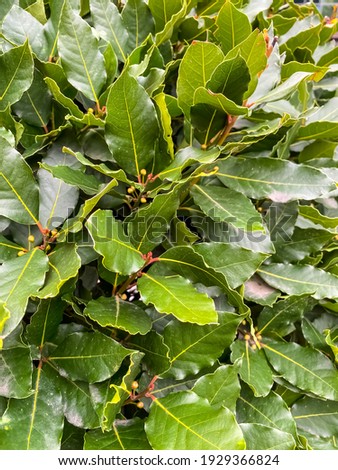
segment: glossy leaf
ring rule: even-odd
[[[19,251],[22,251],[22,247],[21,247],[15,243],[14,243],[2,236],[0,236],[0,263],[2,263],[13,258],[17,257]]]
[[[171,366],[166,375],[173,376],[178,380],[182,380],[187,376],[195,375],[204,368],[213,366],[218,358],[222,355],[223,351],[230,346],[236,334],[237,328],[242,319],[238,314],[225,313],[219,313],[217,325],[204,326],[184,324],[174,320],[165,327],[163,334],[165,344],[168,346]]]
[[[114,423],[112,431],[104,433],[100,430],[96,430],[86,433],[84,449],[87,450],[146,450],[151,449],[144,431],[144,426],[142,420],[136,418],[132,420],[118,420]]]
[[[32,360],[29,348],[23,344],[21,346],[2,350],[0,354],[0,378],[1,382],[0,389],[0,393],[2,397],[21,399],[26,398],[32,394]]]
[[[311,266],[300,266],[288,264],[271,264],[263,267],[258,270],[261,277],[270,285],[292,295],[298,295],[307,293],[313,295],[313,297],[317,299],[328,298],[335,298],[338,294],[338,277],[315,267]]]
[[[250,35],[251,31],[251,26],[248,17],[237,9],[231,2],[226,2],[218,14],[216,22],[217,28],[215,34],[216,38],[221,42],[223,52],[226,54]]]
[[[252,450],[291,450],[295,449],[295,442],[291,434],[275,429],[271,427],[255,423],[250,424],[241,424],[241,429],[248,448]]]
[[[8,310],[10,314],[10,318],[5,323],[2,333],[2,337],[5,337],[17,327],[24,315],[29,297],[37,294],[44,282],[46,272],[48,268],[48,258],[40,249],[35,249],[25,255],[7,262],[0,266],[0,288],[1,294],[0,299],[3,304],[3,308]],[[34,272],[34,276],[32,276],[31,272]]]
[[[53,352],[49,359],[58,369],[61,375],[72,380],[82,380],[91,383],[100,382],[108,378],[116,372],[120,366],[123,359],[131,353],[114,340],[98,332],[91,333],[83,332],[78,332],[66,336],[64,340]]]
[[[317,170],[303,165],[297,165],[291,162],[267,158],[256,158],[253,165],[253,159],[241,157],[237,158],[231,157],[219,163],[220,170],[218,174],[219,179],[227,186],[232,189],[243,193],[247,196],[260,199],[267,198],[273,201],[285,203],[289,201],[298,199],[311,200],[323,195],[332,188],[332,183],[324,174]],[[292,173],[292,181],[290,176]]]
[[[0,448],[10,450],[56,450],[60,448],[63,425],[62,401],[61,394],[47,377],[42,368],[37,368],[34,373],[33,382],[34,393],[30,397],[20,400],[11,400],[10,404],[0,422]]]
[[[29,343],[41,347],[49,340],[53,337],[58,326],[62,320],[65,303],[60,299],[58,298],[53,300],[49,299],[45,301],[41,301],[36,311],[31,318],[30,323],[27,327],[27,336]]]
[[[87,97],[98,103],[98,97],[106,80],[106,74],[103,56],[99,50],[97,38],[94,35],[89,25],[78,15],[74,12],[69,4],[65,2],[63,9],[60,25],[58,44],[58,48],[61,59],[62,66],[70,83],[80,91]]]
[[[84,314],[90,317],[90,318],[104,327],[108,326],[114,328],[121,329],[128,332],[133,335],[138,333],[144,335],[151,329],[151,321],[147,314],[139,307],[135,304],[121,300],[118,296],[109,298],[103,297],[90,301],[84,311]]]
[[[167,277],[161,276],[154,276],[144,273],[142,277],[138,282],[138,286],[143,302],[147,304],[153,304],[160,313],[168,314],[172,314],[181,321],[203,325],[217,322],[217,316],[213,301],[204,294],[199,293],[191,284],[188,280],[180,276]]]
[[[251,202],[243,195],[230,189],[216,186],[204,186],[196,185],[191,190],[195,203],[199,205],[205,214],[218,222],[227,222],[237,228],[247,231],[264,230],[260,217]]]
[[[338,407],[337,402],[325,401],[309,397],[305,397],[293,404],[291,411],[300,433],[305,431],[315,436],[319,436],[327,438],[337,435],[338,413]]]
[[[338,372],[330,360],[324,355],[318,351],[309,347],[303,347],[294,343],[283,343],[270,341],[263,347],[269,361],[277,372],[283,376],[289,382],[301,389],[327,399],[336,401],[338,392]]]
[[[137,47],[145,40],[149,33],[154,31],[154,21],[151,13],[149,8],[147,4],[144,0],[128,0],[122,12],[122,19],[125,26],[128,31],[129,39],[128,47],[132,50]]]
[[[144,353],[144,363],[147,369],[151,374],[155,375],[159,375],[163,373],[169,369],[170,365],[169,354],[169,350],[164,341],[163,337],[154,331],[150,331],[147,335],[137,335],[132,338],[132,340],[128,341],[128,346],[136,349]]]
[[[127,73],[123,73],[112,87],[108,97],[107,106],[106,131],[107,142],[115,160],[119,163],[124,170],[132,174],[138,175],[141,169],[146,168],[151,163],[154,156],[155,149],[155,145],[159,132],[159,128],[158,121],[154,105],[143,87],[138,83],[136,79]]]
[[[144,261],[140,252],[131,245],[128,238],[124,233],[122,224],[114,218],[113,214],[109,211],[97,210],[88,220],[86,225],[94,242],[94,249],[103,256],[103,265],[111,271],[123,274],[130,274],[138,271],[144,265]]]
[[[176,392],[167,397],[155,400],[152,404],[148,420],[146,422],[145,428],[148,439],[153,448],[157,450],[224,450],[228,449],[235,450],[245,448],[245,444],[239,427],[232,413],[227,408],[216,409],[211,406],[206,399],[201,398],[192,392]]]

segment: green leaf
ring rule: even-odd
[[[236,404],[240,394],[240,385],[238,377],[238,364],[232,365],[224,365],[217,368],[215,372],[200,377],[191,390],[201,397],[207,399],[214,408],[218,408],[225,407],[229,409],[233,412],[235,412]]]
[[[146,450],[151,449],[144,430],[144,425],[142,420],[138,418],[135,418],[130,420],[118,420],[114,422],[112,431],[103,433],[101,430],[96,430],[90,431],[85,434],[85,439],[84,450]]]
[[[302,296],[291,296],[283,300],[278,302],[272,307],[264,307],[259,316],[258,323],[259,333],[263,335],[275,334],[279,336],[285,336],[295,330],[295,322],[300,321],[306,308],[308,307],[308,297],[306,294]]]
[[[29,347],[28,347],[23,344],[17,347],[6,349],[2,349],[0,353],[0,395],[5,397],[12,398],[21,399],[29,397],[32,393],[32,360]]]
[[[246,300],[254,302],[260,305],[272,306],[276,301],[281,294],[280,291],[273,288],[264,282],[258,275],[254,274],[244,285],[244,296]]]
[[[27,41],[22,46],[16,47],[11,49],[0,56],[0,69],[6,72],[1,74],[0,83],[0,110],[5,110],[8,105],[12,105],[20,99],[25,91],[29,89],[33,80],[33,58]]]
[[[287,433],[265,425],[254,423],[249,424],[241,424],[241,429],[248,449],[253,450],[295,450],[295,442],[291,434]]]
[[[202,256],[206,264],[217,271],[222,273],[227,280],[231,288],[235,288],[242,284],[255,273],[257,269],[266,258],[267,255],[242,248],[231,244],[221,243],[200,243],[193,246],[194,251]]]
[[[338,98],[333,98],[327,102],[327,103],[311,112],[305,120],[304,125],[299,129],[298,136],[298,140],[319,139],[324,139],[326,138],[330,140],[337,141],[338,137],[338,114],[337,110]]]
[[[48,45],[44,33],[44,28],[42,24],[27,11],[14,4],[13,6],[5,18],[2,24],[2,32],[5,38],[16,45],[23,45],[28,40],[33,52],[40,60],[48,60]]]
[[[41,301],[36,311],[31,318],[30,323],[27,327],[26,332],[29,343],[41,347],[55,335],[56,330],[58,326],[62,321],[65,304],[60,298],[51,300]]]
[[[198,105],[204,104],[209,105],[218,110],[230,115],[248,115],[249,112],[247,107],[238,105],[220,93],[215,93],[203,87],[198,87],[194,93],[193,104]]]
[[[289,201],[298,199],[311,200],[321,196],[333,189],[331,180],[318,170],[307,166],[287,161],[270,158],[256,158],[254,159],[242,157],[231,157],[217,163],[220,169],[217,175],[223,184],[236,191],[244,193],[246,196],[259,199],[267,198],[273,201],[285,203]],[[307,183],[311,179],[311,186]]]
[[[239,374],[242,380],[248,384],[256,397],[264,397],[268,395],[273,384],[273,374],[262,349],[254,349],[248,341],[237,340],[232,344],[231,349],[232,352],[231,357],[232,363],[238,359],[242,359],[241,368],[240,366]]]
[[[94,249],[103,256],[103,265],[111,271],[129,275],[138,271],[143,266],[145,262],[140,251],[136,250],[130,243],[128,238],[124,233],[122,223],[115,219],[111,211],[104,211],[99,209],[90,217],[86,223],[89,232],[94,242]]]
[[[323,354],[316,350],[309,347],[303,347],[295,343],[283,343],[269,340],[268,344],[264,344],[264,349],[269,361],[277,372],[290,383],[303,390],[314,394],[329,400],[337,400],[338,392],[338,372],[330,360]]]
[[[163,276],[151,276],[147,273],[143,273],[142,277],[138,282],[138,289],[145,304],[153,304],[160,313],[168,314],[172,314],[181,321],[202,325],[217,322],[217,314],[215,310],[213,300],[207,297],[207,295],[200,293],[194,288],[188,280],[180,276],[165,277]]]
[[[190,113],[190,109],[194,103],[194,94],[196,89],[200,87],[205,87],[208,81],[212,75],[215,69],[223,60],[224,56],[219,47],[212,43],[205,43],[196,41],[188,47],[180,65],[177,84],[177,89],[178,105],[189,119]],[[196,63],[201,64],[201,67],[196,68]]]
[[[62,286],[70,279],[74,278],[77,274],[81,266],[81,260],[77,252],[76,244],[58,244],[52,252],[48,256],[49,266],[49,270],[46,276],[45,285],[36,296],[42,299],[44,299],[57,296]]]
[[[117,184],[116,180],[112,179],[106,186],[105,185],[101,191],[91,198],[86,200],[80,209],[76,217],[67,220],[65,224],[59,234],[58,241],[64,241],[67,236],[68,232],[77,232],[82,230],[84,220],[85,220],[101,199],[103,197],[111,191]]]
[[[241,12],[230,2],[226,2],[220,10],[217,16],[216,22],[217,28],[215,32],[215,36],[220,42],[222,46],[222,49],[225,54],[232,50],[233,48],[247,38],[251,32],[251,25],[247,15]]]
[[[70,83],[88,98],[93,100],[98,104],[98,97],[106,81],[106,73],[103,56],[99,49],[98,41],[88,23],[72,10],[71,6],[66,2],[63,8],[60,24],[58,43],[58,48],[61,59],[62,66]]]
[[[307,293],[312,295],[315,299],[334,298],[338,297],[338,277],[315,267],[306,265],[302,266],[298,266],[289,264],[274,264],[272,263],[257,270],[259,275],[270,285],[283,291],[291,295],[299,295]]]
[[[303,205],[299,207],[299,215],[312,222],[317,225],[319,225],[329,230],[332,229],[332,232],[336,233],[338,229],[337,230],[338,224],[338,217],[328,217],[320,213],[319,210],[311,206],[303,206]]]
[[[229,347],[235,337],[238,325],[242,321],[243,317],[232,313],[218,313],[218,324],[206,326],[183,324],[175,320],[171,321],[165,328],[163,334],[165,344],[168,346],[171,366],[166,375],[173,377],[177,380],[182,380],[187,376],[196,375],[201,369],[213,366],[217,360],[221,356],[225,349]]]
[[[96,31],[99,33],[101,38],[111,44],[119,60],[126,61],[128,52],[129,34],[116,6],[109,0],[91,0],[90,6]]]
[[[112,86],[107,101],[106,136],[108,145],[112,153],[115,160],[120,164],[123,169],[129,173],[139,175],[141,169],[146,168],[152,161],[154,157],[155,145],[159,135],[159,126],[155,108],[147,93],[134,77],[125,72],[119,78]]]
[[[159,93],[153,97],[157,105],[159,111],[160,121],[162,125],[163,137],[167,144],[168,152],[172,160],[174,160],[174,144],[172,136],[173,132],[171,122],[171,117],[168,110],[166,102],[166,95],[163,93]]]
[[[159,46],[163,44],[167,41],[171,39],[175,30],[180,24],[183,21],[188,10],[188,5],[186,0],[183,0],[182,8],[171,16],[171,17],[165,24],[163,30],[157,33],[155,37],[155,41],[157,46]],[[164,0],[163,4],[167,2]],[[176,1],[178,0],[173,0]]]
[[[46,272],[48,268],[48,257],[40,250],[36,248],[25,255],[15,259],[8,261],[0,266],[0,301],[3,302],[3,306],[0,310],[4,309],[9,311],[10,317],[6,322],[1,337],[5,337],[15,329],[20,322],[25,313],[29,297],[36,295],[44,282]]]
[[[151,328],[151,321],[147,314],[139,307],[135,304],[121,300],[118,296],[114,297],[101,297],[95,300],[90,301],[84,311],[84,314],[104,327],[108,326],[114,328],[121,329],[128,332],[133,335],[138,334],[145,335]]]
[[[65,337],[64,341],[58,346],[49,359],[54,364],[55,364],[61,375],[72,380],[82,380],[91,383],[100,382],[112,376],[119,368],[123,359],[130,354],[130,351],[121,346],[119,343],[98,332],[91,333],[87,332],[76,332]]]
[[[56,450],[60,448],[64,419],[63,414],[61,393],[55,388],[53,383],[49,380],[41,367],[34,371],[33,380],[33,384],[34,394],[27,398],[19,400],[11,400],[6,411],[0,420],[0,449],[13,450]]]
[[[227,188],[209,185],[209,186],[194,185],[190,191],[196,204],[200,207],[207,216],[218,222],[225,222],[237,228],[250,232],[264,230],[259,213],[255,209],[251,201],[240,193]]]
[[[58,84],[56,81],[49,77],[46,77],[44,80],[53,96],[56,101],[69,111],[72,115],[81,119],[83,116],[83,112],[79,108],[74,102],[74,101],[63,93],[62,93]]]
[[[169,227],[170,221],[176,213],[179,206],[179,199],[180,187],[178,186],[168,193],[157,195],[149,205],[141,208],[134,214],[132,214],[130,219],[127,219],[128,223],[128,233],[130,240],[137,249],[143,253],[147,253],[161,243]]]
[[[0,263],[4,263],[4,262],[17,257],[19,251],[22,251],[22,247],[0,235]]]
[[[338,403],[331,401],[317,399],[309,397],[304,397],[297,401],[292,407],[291,411],[300,433],[307,432],[313,435],[328,438],[333,436],[337,437],[338,421]]]
[[[169,355],[169,348],[165,345],[163,337],[159,334],[152,330],[147,335],[137,335],[128,341],[128,346],[136,349],[144,353],[144,358],[143,362],[148,372],[154,375],[159,375],[168,370],[170,366]]]
[[[296,440],[297,434],[296,425],[290,410],[289,408],[281,396],[274,392],[270,392],[270,394],[265,397],[254,397],[251,391],[247,390],[240,396],[237,405],[237,411],[236,416],[239,423],[258,423],[292,435]]]
[[[149,0],[149,7],[154,18],[156,27],[156,32],[162,31],[166,25],[170,20],[172,16],[180,10],[182,6],[182,0],[172,0],[168,2],[164,0]]]
[[[156,450],[236,450],[245,448],[245,443],[240,429],[232,413],[227,408],[216,409],[211,406],[208,401],[192,392],[176,392],[164,398],[154,400],[151,406],[149,416],[146,422],[145,428],[147,436],[152,447]]]
[[[142,0],[127,0],[122,12],[122,19],[125,26],[128,31],[129,36],[128,49],[133,50],[140,45],[145,40],[149,33],[154,33],[154,21],[148,5]]]

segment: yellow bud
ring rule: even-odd
[[[217,167],[216,165],[213,169],[214,171],[218,171],[219,169],[218,165]]]
[[[258,207],[257,211],[258,209],[258,212],[262,213],[260,212],[263,212],[263,208],[262,207]]]
[[[260,340],[258,341],[262,340],[262,335],[259,334],[256,336],[257,340]]]
[[[257,348],[256,344],[252,344],[251,348],[254,350],[258,349]]]
[[[147,173],[148,172],[144,169],[141,169],[140,172],[141,175],[145,176]]]
[[[23,251],[19,251],[18,254],[19,257],[25,255],[25,252]]]
[[[88,107],[87,112],[92,114],[94,112],[93,108],[89,108]]]
[[[135,191],[135,187],[132,186],[127,189],[128,194],[130,194],[134,192]]]
[[[58,231],[55,229],[54,228],[51,232],[51,234],[54,238],[55,237],[58,235]]]
[[[246,323],[246,320],[243,320],[242,323],[242,325],[246,325],[247,321]]]
[[[139,385],[137,381],[133,381],[132,385],[131,383],[131,387],[134,391],[135,390],[139,387]]]
[[[140,402],[137,403],[137,407],[141,409],[144,408],[144,403],[140,401]]]
[[[122,294],[121,297],[122,300],[127,300],[127,295],[126,294]]]
[[[50,251],[51,250],[51,246],[48,244],[46,247],[46,251]]]
[[[244,339],[246,340],[250,340],[250,335],[249,334],[245,334]]]
[[[30,235],[28,236],[28,240],[30,243],[34,243],[35,239],[34,235]]]
[[[140,202],[142,203],[146,203],[147,201],[148,200],[144,197],[141,197]]]

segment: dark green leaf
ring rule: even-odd
[[[250,424],[241,424],[241,428],[248,450],[295,450],[295,442],[291,434],[281,431],[271,427],[255,423]]]

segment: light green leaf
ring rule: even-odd
[[[188,280],[180,276],[164,277],[166,276],[151,276],[147,273],[143,273],[142,277],[138,282],[138,289],[145,304],[153,304],[160,313],[168,314],[172,314],[182,322],[196,323],[200,325],[217,322],[217,313],[216,313],[213,300],[207,297],[207,295],[200,293],[194,288]]]
[[[217,28],[215,32],[215,36],[222,46],[222,51],[226,54],[250,35],[251,31],[251,25],[247,15],[241,12],[230,2],[226,2],[220,10],[217,16],[216,22]]]
[[[249,341],[237,340],[232,344],[231,349],[232,352],[231,357],[232,362],[238,359],[242,359],[239,374],[242,380],[248,384],[256,397],[263,397],[268,395],[273,385],[273,374],[262,349],[253,348]]]
[[[125,71],[113,85],[109,94],[107,102],[106,135],[107,142],[115,160],[119,163],[122,168],[129,173],[139,175],[141,169],[146,168],[153,160],[155,153],[155,145],[159,135],[159,126],[155,108],[149,96],[142,86],[136,80]]]
[[[7,349],[2,349],[0,353],[0,395],[4,397],[20,399],[25,398],[31,395],[33,391],[32,388],[32,360],[30,352],[30,348],[23,344],[20,346]]]
[[[326,139],[337,141],[338,137],[338,114],[337,110],[338,102],[338,98],[334,97],[325,104],[312,112],[308,116],[304,121],[304,125],[299,129],[298,136],[298,140],[319,139]]]
[[[4,325],[4,329],[1,337],[5,337],[15,329],[20,322],[25,313],[29,297],[36,295],[44,282],[46,272],[48,268],[48,258],[43,251],[36,248],[25,255],[15,259],[8,261],[0,266],[0,302],[3,302],[3,308],[10,312],[10,317]]]
[[[225,407],[229,409],[233,412],[235,412],[236,404],[240,394],[240,389],[241,389],[238,377],[238,364],[232,365],[224,365],[217,368],[215,372],[200,377],[191,390],[204,399],[205,397],[213,407],[218,408]]]
[[[315,299],[332,298],[338,298],[338,277],[332,274],[312,266],[306,265],[278,264],[272,263],[257,270],[259,275],[270,285],[292,295],[298,295],[307,293],[312,295]]]
[[[35,372],[33,376],[33,384],[34,394],[27,398],[19,400],[11,400],[9,405],[6,411],[0,420],[0,449],[5,450],[58,450],[60,447],[64,419],[63,414],[61,393],[55,387],[53,383],[49,380],[40,366]]]
[[[195,105],[199,105],[203,104],[211,106],[218,110],[230,115],[242,115],[247,116],[249,112],[248,108],[244,106],[240,106],[235,103],[220,93],[215,93],[210,90],[203,87],[198,87],[194,93],[193,104]]]
[[[195,202],[207,216],[218,222],[225,222],[247,232],[258,231],[264,231],[260,216],[251,201],[246,197],[240,193],[227,188],[209,185],[208,186],[194,185],[190,190]]]
[[[182,7],[183,0],[172,0],[168,2],[164,0],[149,0],[148,4],[155,21],[156,28],[156,32],[162,31],[173,15],[179,12]]]
[[[167,144],[168,152],[172,160],[174,160],[174,144],[172,136],[173,132],[171,124],[171,117],[168,110],[166,102],[166,95],[163,93],[159,93],[153,97],[157,105],[160,115],[160,121],[162,125],[163,137]]]
[[[278,373],[290,383],[300,389],[326,399],[331,400],[337,400],[338,394],[338,372],[334,365],[328,357],[318,351],[309,347],[303,347],[295,343],[283,343],[270,340],[264,344],[264,351],[273,367]]]
[[[8,105],[12,105],[20,99],[25,91],[29,89],[33,80],[33,58],[27,41],[23,45],[11,49],[0,56],[0,69],[4,71],[0,77],[0,109],[5,110]]]
[[[98,41],[87,22],[72,10],[71,6],[66,2],[63,8],[60,24],[58,43],[58,48],[61,59],[62,66],[70,83],[88,98],[93,100],[98,104],[98,97],[106,81],[106,73],[103,55],[99,50]]]
[[[281,431],[271,427],[256,423],[249,424],[240,424],[248,450],[294,450],[296,445],[294,440],[291,434]]]
[[[288,161],[271,158],[262,158],[258,157],[254,159],[242,157],[231,157],[217,163],[220,169],[217,175],[224,184],[232,189],[245,194],[246,196],[259,199],[267,198],[276,202],[286,202],[298,199],[312,200],[325,194],[333,188],[331,180],[318,170],[304,165],[298,164]]]
[[[128,49],[132,51],[137,47],[145,40],[149,33],[154,33],[154,21],[148,5],[144,0],[127,0],[121,15],[124,24],[128,32],[129,36]]]
[[[147,437],[144,431],[144,424],[142,420],[138,418],[135,418],[130,420],[117,420],[113,425],[113,430],[108,432],[103,433],[101,430],[96,430],[90,431],[85,434],[85,440],[84,449],[89,450],[151,450]]]
[[[109,0],[91,0],[90,7],[94,22],[95,29],[103,40],[111,44],[118,58],[124,62],[126,61],[128,52],[129,34],[115,4]]]
[[[233,450],[244,449],[245,443],[240,429],[232,413],[227,408],[216,409],[211,406],[208,401],[192,392],[178,392],[171,394],[164,398],[154,400],[151,406],[149,416],[145,425],[146,434],[153,449],[158,450],[224,450],[229,449]]]
[[[98,332],[91,333],[87,332],[76,332],[65,337],[65,338],[53,352],[49,359],[57,368],[61,375],[72,380],[82,380],[90,383],[101,382],[112,376],[119,368],[123,359],[131,352],[112,339]]]
[[[257,269],[266,258],[267,255],[249,250],[232,244],[222,243],[200,243],[193,246],[194,251],[202,256],[206,264],[214,269],[218,272],[221,272],[227,280],[231,288],[235,288],[242,284],[255,273]]]
[[[88,303],[84,311],[84,314],[90,317],[90,318],[104,327],[110,327],[124,330],[133,335],[139,333],[142,335],[146,334],[151,328],[151,320],[145,311],[133,303],[121,300],[118,296],[114,297],[101,297]]]
[[[223,312],[218,314],[218,324],[205,326],[185,324],[174,320],[165,327],[163,334],[165,344],[168,346],[171,366],[166,375],[173,377],[177,380],[181,380],[188,376],[195,376],[201,369],[213,366],[217,360],[230,345],[236,336],[237,328],[243,317],[236,314]]]
[[[111,271],[129,275],[138,271],[143,266],[145,262],[140,251],[136,250],[130,243],[129,239],[124,233],[122,223],[115,219],[111,211],[104,211],[99,209],[87,220],[86,225],[94,242],[94,249],[103,256],[103,265]]]
[[[205,87],[215,69],[223,60],[224,56],[219,47],[212,43],[207,43],[195,41],[188,48],[184,56],[180,65],[177,84],[177,90],[178,104],[185,114],[189,119],[190,113],[190,109],[194,103],[194,94],[196,89],[200,87]],[[196,64],[201,64],[201,67],[196,67]]]
[[[186,1],[187,0],[183,0],[182,7],[181,9],[172,15],[170,19],[165,23],[163,30],[158,32],[155,37],[155,41],[157,46],[163,45],[166,41],[170,40],[173,35],[174,31],[184,19],[186,14],[188,10],[188,5]],[[166,4],[165,0],[161,0],[165,4]],[[176,1],[178,0],[173,0]]]
[[[13,6],[5,18],[2,24],[2,34],[12,43],[19,45],[23,45],[28,40],[33,52],[40,60],[48,60],[48,44],[44,34],[44,28],[42,24],[27,11],[14,4]]]
[[[70,279],[74,278],[77,274],[81,266],[81,260],[77,252],[76,244],[72,244],[58,244],[52,252],[48,256],[49,266],[49,270],[46,276],[45,285],[36,296],[43,299],[57,296],[62,286]]]
[[[299,208],[299,215],[312,222],[317,225],[324,227],[326,229],[330,230],[330,228],[333,233],[337,233],[338,229],[337,230],[338,224],[338,217],[328,217],[320,213],[319,210],[314,207],[310,206],[305,206],[301,205]]]
[[[322,400],[309,397],[304,397],[297,401],[292,407],[291,411],[300,433],[305,431],[315,436],[319,436],[329,438],[333,436],[338,437],[338,403],[336,402],[326,400]]]

